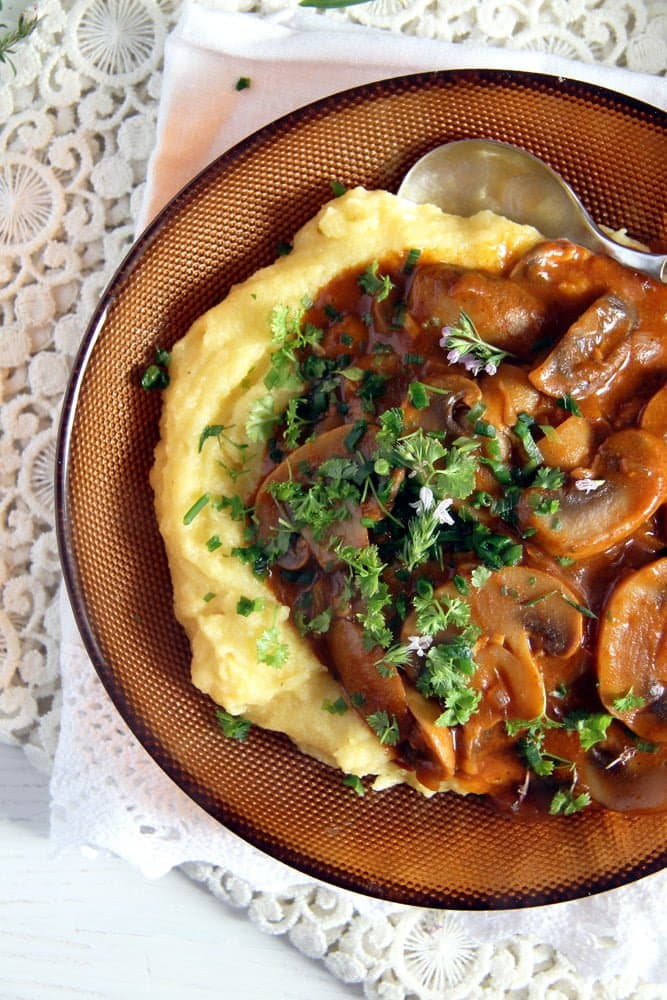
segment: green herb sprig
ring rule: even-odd
[[[16,27],[12,30],[6,30],[0,36],[0,64],[7,64],[11,66],[13,74],[16,75],[16,67],[12,57],[16,55],[16,48],[18,44],[28,38],[35,30],[39,22],[39,17],[27,17],[22,13],[19,17]],[[6,23],[0,23],[0,28],[7,29]],[[0,1],[0,11],[3,5]]]

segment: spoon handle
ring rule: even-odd
[[[600,234],[606,253],[622,264],[632,269],[639,270],[660,281],[667,283],[667,255],[649,253],[624,246]]]

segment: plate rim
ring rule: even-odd
[[[179,188],[133,241],[98,298],[76,354],[61,407],[56,438],[54,484],[55,527],[59,561],[75,623],[92,666],[130,733],[177,788],[209,816],[265,856],[288,866],[296,873],[365,898],[375,898],[395,905],[476,912],[485,912],[542,907],[583,898],[627,885],[667,869],[667,849],[629,878],[621,872],[587,881],[586,891],[540,893],[541,900],[527,899],[509,889],[504,906],[496,893],[493,905],[447,899],[408,903],[389,892],[379,893],[362,887],[350,876],[322,875],[321,866],[300,855],[297,864],[292,857],[296,850],[267,849],[261,835],[253,829],[249,833],[222,809],[212,810],[190,775],[185,775],[131,705],[104,654],[98,636],[86,608],[83,584],[75,558],[70,501],[70,453],[80,395],[92,356],[112,305],[123,293],[126,283],[167,224],[175,223],[200,188],[212,184],[221,172],[284,130],[298,125],[302,118],[322,112],[333,102],[371,99],[374,93],[395,85],[398,91],[422,80],[432,86],[462,78],[486,79],[490,84],[513,81],[531,86],[557,81],[568,93],[585,92],[597,102],[601,100],[655,119],[667,130],[667,110],[620,92],[585,81],[563,77],[555,73],[468,66],[449,70],[424,71],[393,76],[336,91],[300,106],[258,128],[215,157]]]

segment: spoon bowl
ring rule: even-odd
[[[667,256],[643,251],[620,243],[605,234],[595,223],[568,184],[542,160],[515,146],[491,140],[472,139],[452,142],[437,147],[418,160],[407,173],[398,191],[401,196],[418,203],[429,202],[452,214],[469,216],[486,208],[519,223],[531,225],[547,238],[567,238],[598,253],[604,253],[627,266],[644,272],[661,281],[667,281]]]

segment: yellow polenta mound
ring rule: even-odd
[[[294,237],[292,252],[233,288],[224,301],[197,320],[173,349],[151,481],[159,525],[167,551],[173,584],[175,613],[188,635],[192,650],[192,678],[195,685],[233,715],[241,714],[257,725],[286,733],[303,751],[348,773],[378,775],[378,786],[416,779],[393,763],[388,752],[354,710],[339,715],[321,711],[325,699],[334,702],[341,694],[341,687],[288,620],[289,608],[278,605],[269,587],[230,552],[244,543],[242,522],[210,502],[186,525],[183,516],[202,495],[252,497],[259,481],[262,446],[248,441],[244,430],[252,404],[267,393],[263,381],[273,352],[269,322],[272,310],[279,304],[296,308],[342,272],[417,247],[434,259],[497,273],[539,240],[537,232],[483,211],[469,220],[446,215],[434,206],[413,204],[387,193],[356,188],[325,205]],[[285,663],[277,668],[257,660],[258,637],[275,625],[290,651]],[[228,429],[217,443],[197,449],[203,427],[223,424]],[[237,613],[238,599],[264,597],[264,609],[244,618]],[[278,412],[286,405],[289,395],[282,389],[274,398]],[[245,466],[234,482],[227,470]],[[211,550],[206,543],[215,535],[221,544]]]

